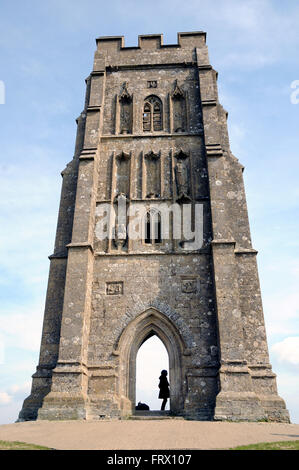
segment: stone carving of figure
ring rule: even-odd
[[[182,160],[178,160],[175,167],[175,173],[177,190],[178,198],[187,197],[189,197],[189,175],[188,168],[186,162]]]
[[[156,198],[160,197],[160,153],[155,154],[155,153],[151,151],[145,156],[146,166],[146,184],[147,198]]]
[[[185,118],[186,120],[185,96],[182,90],[179,86],[176,79],[175,83],[175,87],[174,90],[172,94],[173,104],[173,120],[174,132],[185,132]]]
[[[121,134],[126,134],[130,133],[131,127],[131,119],[130,104],[125,103],[122,105],[121,116]]]
[[[116,224],[115,227],[115,243],[118,248],[119,249],[120,249],[125,245],[127,236],[127,231],[126,224],[120,223],[122,224]]]
[[[126,244],[127,236],[126,212],[126,205],[127,199],[125,193],[119,193],[115,199],[116,205],[115,203],[116,217],[115,224],[114,231],[115,229],[114,240],[115,244],[119,250]]]
[[[120,113],[120,133],[123,134],[127,134],[132,132],[132,96],[128,93],[127,86],[127,82],[124,82],[122,86],[122,90],[120,95],[119,98],[121,108]]]

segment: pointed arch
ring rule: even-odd
[[[150,308],[139,315],[129,323],[122,333],[117,344],[115,353],[119,356],[119,394],[121,397],[121,405],[124,414],[129,413],[134,411],[136,398],[136,359],[137,353],[141,345],[150,337],[155,334],[163,343],[168,353],[169,359],[169,380],[171,384],[170,397],[170,407],[171,411],[178,413],[183,410],[184,404],[184,394],[183,380],[184,372],[182,366],[182,356],[186,346],[179,332],[173,323],[167,317],[154,308]]]
[[[163,107],[162,102],[160,98],[154,95],[151,95],[144,99],[143,114],[143,131],[147,132],[160,131],[163,129]]]
[[[148,337],[139,348],[136,358],[136,405],[140,401],[145,403],[150,406],[150,410],[160,410],[162,402],[158,397],[160,390],[158,386],[162,369],[163,370],[169,371],[169,357],[166,349],[159,337],[155,334]],[[169,400],[167,400],[167,404],[166,408],[169,408]],[[169,380],[168,375],[167,378]]]

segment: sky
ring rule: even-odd
[[[299,194],[298,177],[299,81],[298,46],[299,3],[293,0],[199,0],[180,1],[93,0],[0,0],[0,282],[0,424],[16,421],[24,398],[29,394],[31,381],[38,359],[49,265],[48,257],[53,249],[61,186],[61,172],[73,157],[76,129],[75,120],[83,109],[86,79],[92,68],[96,36],[124,35],[126,47],[137,45],[139,34],[164,33],[164,44],[177,43],[177,32],[206,30],[211,64],[219,73],[218,81],[220,101],[229,114],[228,126],[232,151],[245,167],[244,177],[254,249],[259,251],[258,262],[270,359],[277,378],[279,393],[285,400],[293,422],[299,423]],[[153,349],[146,357],[154,357]]]

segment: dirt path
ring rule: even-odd
[[[0,440],[15,440],[42,445],[57,449],[80,449],[84,450],[111,449],[213,449],[229,448],[235,446],[268,441],[299,440],[299,424],[257,423],[235,423],[170,420],[114,421],[63,421],[59,422],[45,421],[18,423],[0,426]]]

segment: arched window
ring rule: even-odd
[[[145,222],[145,235],[144,242],[147,244],[161,243],[162,242],[161,233],[161,215],[158,211],[152,212],[154,211],[150,211],[146,213]]]
[[[162,130],[162,104],[161,100],[157,97],[152,95],[145,99],[143,111],[143,130],[149,132]]]

